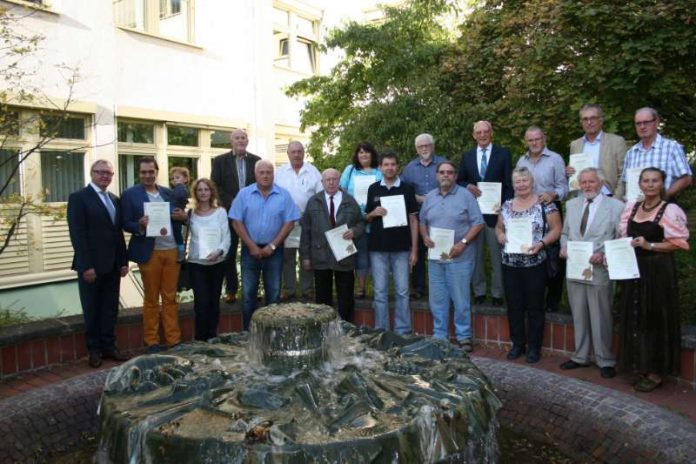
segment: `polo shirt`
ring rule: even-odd
[[[398,252],[409,251],[411,248],[411,234],[409,225],[398,227],[384,229],[383,224],[382,217],[378,217],[370,223],[370,231],[368,237],[368,251],[391,252]],[[388,188],[383,180],[369,186],[367,199],[366,212],[369,213],[377,207],[381,205],[380,198],[386,196],[403,195],[404,197],[407,215],[418,213],[418,206],[416,201],[414,188],[397,177],[396,181],[392,187]]]

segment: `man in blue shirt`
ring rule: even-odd
[[[471,325],[471,303],[470,284],[476,257],[475,247],[470,246],[485,225],[483,217],[475,197],[466,189],[456,184],[457,168],[453,163],[446,161],[438,164],[437,169],[439,188],[428,193],[420,211],[420,232],[427,247],[432,249],[437,245],[433,239],[436,235],[442,237],[451,234],[449,250],[429,259],[429,304],[434,318],[434,337],[448,341],[449,327],[449,309],[451,301],[454,307],[454,317],[455,333],[458,344],[467,352],[473,351],[473,335]]]
[[[434,154],[435,146],[433,137],[430,134],[424,133],[417,136],[415,140],[415,144],[418,157],[407,164],[401,176],[401,181],[410,185],[415,189],[416,199],[419,208],[425,200],[425,197],[427,193],[438,187],[436,172],[436,168],[439,163],[446,160],[442,157]],[[419,299],[423,296],[425,288],[425,276],[426,248],[419,236],[418,259],[417,264],[413,267],[412,280],[412,290],[411,297],[415,299]]]
[[[251,317],[256,308],[259,279],[263,275],[266,305],[279,302],[283,257],[283,242],[294,226],[294,222],[300,219],[300,213],[288,191],[274,184],[274,173],[273,166],[269,161],[261,160],[256,163],[254,170],[256,182],[242,189],[234,200],[229,212],[229,217],[233,222],[234,229],[242,242],[241,264],[243,304],[243,329],[248,330]]]

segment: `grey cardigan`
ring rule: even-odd
[[[331,250],[324,233],[332,228],[330,221],[328,208],[326,204],[324,190],[310,197],[301,220],[300,259],[311,261],[313,269],[326,270],[348,271],[354,269],[355,254],[339,262],[337,262]],[[336,211],[336,227],[345,224],[354,231],[354,240],[358,238],[364,233],[365,225],[360,209],[355,199],[346,192],[342,191],[342,200]]]

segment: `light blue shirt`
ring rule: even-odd
[[[532,172],[534,179],[534,193],[539,194],[546,192],[554,191],[557,196],[557,200],[562,201],[567,195],[569,190],[568,181],[565,172],[565,164],[563,158],[557,153],[552,151],[545,147],[540,157],[535,161],[531,159],[529,152],[518,159],[516,167],[526,167]]]
[[[433,155],[431,163],[426,166],[421,162],[421,158],[419,157],[409,162],[404,169],[402,173],[401,178],[404,182],[413,186],[415,190],[415,195],[425,195],[434,189],[438,188],[436,173],[437,165],[446,159],[438,155]]]
[[[454,230],[454,243],[462,240],[471,228],[484,222],[477,200],[467,189],[455,184],[447,194],[443,196],[439,188],[429,192],[421,208],[419,219],[427,228],[433,227]],[[451,261],[475,260],[476,247],[470,245],[465,248],[463,253]]]
[[[228,217],[233,220],[239,221],[243,223],[251,240],[257,244],[268,244],[276,237],[285,223],[296,221],[300,219],[300,213],[289,192],[281,187],[273,184],[269,193],[265,198],[258,188],[257,182],[240,190],[231,205]]]
[[[354,178],[357,176],[373,176],[376,182],[381,181],[383,177],[382,173],[377,168],[373,168],[369,173],[361,169],[356,169],[353,164],[349,164],[345,169],[340,178],[340,185],[342,189],[355,198],[355,191]],[[362,213],[365,215],[365,204],[359,204]]]

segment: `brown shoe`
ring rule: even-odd
[[[225,303],[231,304],[236,302],[237,298],[235,293],[233,293],[227,292],[224,298]]]
[[[89,354],[88,361],[88,365],[93,368],[97,368],[101,366],[102,362],[102,359],[99,352],[90,352]]]
[[[102,352],[102,358],[105,359],[110,359],[121,362],[126,361],[130,359],[130,357],[122,353],[116,348],[113,349],[105,351]]]

